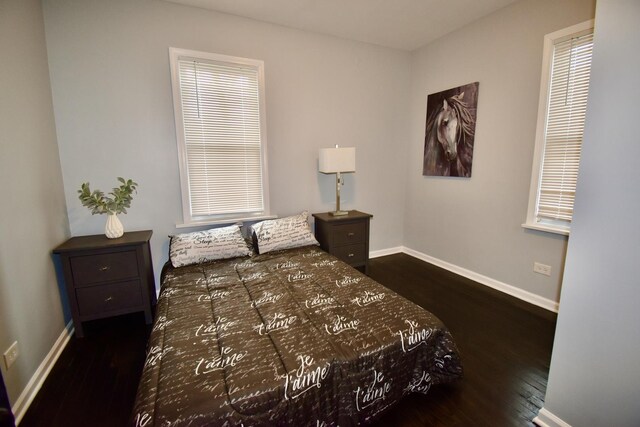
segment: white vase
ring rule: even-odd
[[[105,228],[105,233],[106,237],[112,239],[121,237],[124,233],[123,225],[119,219],[116,214],[109,213],[107,216],[107,220]]]

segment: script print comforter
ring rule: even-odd
[[[432,385],[458,379],[462,372],[456,347],[449,332],[435,316],[384,287],[318,248],[311,246],[266,254],[167,270],[164,278],[143,372],[132,417],[132,424],[139,426],[256,426],[260,425],[343,426],[368,423],[409,392],[426,393]]]

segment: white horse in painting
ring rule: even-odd
[[[463,101],[464,92],[444,100],[441,106],[435,110],[427,120],[423,169],[423,175],[471,177],[471,172],[475,121],[467,103]]]

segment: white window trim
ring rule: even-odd
[[[181,187],[183,222],[176,223],[176,228],[184,228],[211,225],[231,224],[246,221],[254,221],[275,218],[270,212],[267,151],[266,112],[264,68],[264,61],[198,51],[170,47],[169,52],[174,115]],[[254,215],[244,213],[239,215],[219,215],[208,217],[192,217],[190,206],[188,171],[182,106],[179,81],[179,69],[178,58],[183,56],[255,66],[258,70],[260,115],[261,150],[264,210]]]
[[[202,226],[216,225],[235,224],[243,226],[245,222],[251,222],[274,219],[279,217],[276,215],[265,215],[263,216],[245,217],[234,219],[209,220],[187,223],[177,223],[175,228],[190,228]]]
[[[528,206],[526,222],[521,225],[524,228],[553,233],[568,236],[570,235],[570,225],[563,226],[557,223],[543,220],[539,221],[536,218],[536,208],[542,170],[542,164],[545,146],[545,130],[548,111],[547,112],[550,87],[551,71],[554,47],[554,43],[558,40],[579,32],[588,30],[594,28],[594,20],[589,20],[555,32],[545,35],[544,40],[543,56],[538,114],[531,180]]]

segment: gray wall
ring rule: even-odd
[[[168,234],[176,232],[175,224],[182,221],[178,166],[168,53],[169,46],[265,60],[268,155],[272,212],[283,216],[308,209],[312,212],[331,210],[335,203],[335,178],[317,173],[317,149],[336,145],[357,147],[357,172],[345,178],[342,208],[362,210],[373,214],[371,250],[402,245],[402,211],[404,203],[404,164],[408,133],[409,53],[329,37],[161,1],[127,0],[44,0],[48,51],[59,144],[72,235],[103,233],[105,216],[93,216],[78,202],[76,191],[84,180],[99,188],[109,190],[118,176],[133,178],[141,185],[128,214],[121,218],[126,230],[153,229],[152,250],[157,275],[167,258]]]
[[[3,184],[0,223],[0,353],[4,352],[14,341],[18,340],[20,355],[16,362],[8,371],[2,370],[12,405],[18,397],[64,328],[63,312],[53,264],[50,257],[51,249],[65,240],[69,236],[68,224],[56,138],[46,53],[42,8],[39,0],[3,0],[0,5],[0,105],[0,180]]]
[[[513,4],[444,37],[415,52],[412,59],[411,114],[410,146],[408,156],[404,243],[407,247],[554,301],[558,300],[567,238],[562,236],[522,229],[521,225],[526,219],[537,116],[544,34],[593,18],[595,0],[528,0]],[[427,95],[474,81],[480,82],[473,168],[472,179],[432,177],[422,177]],[[532,268],[535,260],[552,266],[552,277],[534,274]]]
[[[636,0],[598,0],[593,65],[586,125],[571,238],[569,242],[558,321],[544,408],[574,426],[640,426],[640,313],[640,289],[637,270],[640,253],[640,230],[637,217],[640,210],[640,197],[637,164],[640,154],[637,125],[639,113],[640,85],[638,80],[640,32],[637,22],[640,17],[640,3]]]

